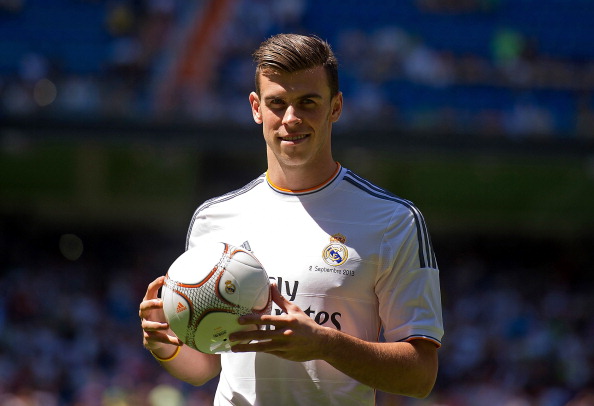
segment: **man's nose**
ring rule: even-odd
[[[303,121],[298,116],[296,110],[293,106],[288,106],[283,117],[283,122],[282,120],[283,125],[292,125],[299,124]]]

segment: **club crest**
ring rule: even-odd
[[[234,294],[236,290],[236,286],[230,280],[226,280],[228,281],[225,281],[225,290],[227,294]]]
[[[348,250],[344,243],[346,243],[346,237],[339,233],[330,236],[330,243],[324,249],[322,253],[322,257],[325,263],[331,266],[338,266],[343,264],[347,261],[348,257]]]

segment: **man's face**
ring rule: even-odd
[[[263,126],[263,132],[267,147],[269,165],[286,166],[305,166],[311,169],[325,165],[332,161],[331,144],[331,134],[332,124],[338,120],[342,107],[342,94],[331,95],[325,70],[322,66],[292,73],[280,73],[276,72],[259,74],[260,94],[250,93],[250,100],[254,120]]]

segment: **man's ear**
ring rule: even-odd
[[[255,92],[251,92],[249,96],[250,106],[251,104],[252,113],[254,120],[257,124],[262,124],[262,117],[261,106],[259,97]]]
[[[335,122],[338,121],[342,111],[343,101],[343,97],[342,92],[340,92],[333,98],[332,103],[332,109],[330,119],[331,117],[331,122]]]

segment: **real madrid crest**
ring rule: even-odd
[[[348,257],[348,248],[344,245],[346,242],[346,237],[339,233],[330,236],[330,243],[323,249],[322,256],[325,263],[331,266],[338,266],[343,264],[347,261]]]
[[[236,290],[236,286],[230,280],[226,280],[228,281],[225,281],[225,292],[228,294],[234,294]]]

